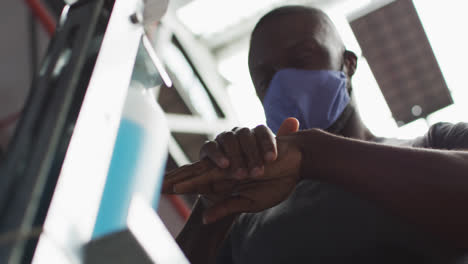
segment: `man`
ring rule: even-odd
[[[468,124],[438,124],[430,128],[427,135],[412,141],[399,141],[377,138],[365,127],[355,110],[350,95],[352,91],[351,80],[357,66],[357,58],[353,53],[346,50],[330,19],[321,10],[289,5],[270,12],[259,21],[252,34],[249,57],[249,68],[257,93],[264,106],[269,127],[277,131],[276,138],[264,125],[251,130],[243,128],[221,134],[215,140],[204,145],[201,152],[202,160],[169,173],[162,189],[167,193],[198,193],[203,195],[195,205],[192,216],[176,240],[193,263],[227,263],[454,263],[468,248]]]

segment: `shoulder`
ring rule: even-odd
[[[420,145],[423,147],[431,148],[435,149],[460,150],[464,149],[468,150],[468,123],[459,123],[455,124],[443,122],[437,123],[431,126],[426,135],[419,140]]]

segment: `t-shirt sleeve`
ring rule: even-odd
[[[447,123],[437,123],[430,127],[428,132],[423,139],[423,143],[424,147],[436,149],[455,150],[468,150],[468,123],[459,123],[455,124]]]

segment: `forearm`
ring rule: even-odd
[[[343,138],[318,131],[310,131],[311,135],[304,137],[303,153],[305,157],[303,161],[303,175],[342,186],[347,190],[356,193],[366,199],[374,201],[414,223],[452,242],[459,247],[468,248],[468,152],[456,151],[444,151],[394,147]]]
[[[202,221],[202,217],[205,207],[200,199],[198,199],[193,209],[190,217],[183,229],[177,237],[176,240],[179,245],[191,263],[197,264],[198,263],[208,264],[215,263],[215,260],[218,248],[223,241],[231,226],[235,219],[235,216],[227,217],[212,224],[205,225]]]

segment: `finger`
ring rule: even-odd
[[[197,189],[195,193],[197,194],[206,195],[215,195],[224,194],[226,195],[232,193],[236,188],[237,184],[238,184],[236,180],[232,180],[228,179],[220,182],[213,182],[209,184],[201,185],[197,186],[196,189]]]
[[[169,172],[165,175],[162,190],[163,193],[168,194],[173,193],[173,185],[177,183],[188,179],[194,177],[201,175],[207,171],[216,167],[207,159],[205,159],[191,164],[185,165]]]
[[[173,185],[173,191],[178,194],[184,194],[195,193],[199,192],[204,189],[204,185],[210,185],[215,182],[220,182],[226,178],[225,172],[221,169],[217,168],[212,169],[207,171],[202,174],[177,183]]]
[[[182,180],[192,175],[195,175],[203,173],[203,172],[212,168],[215,167],[208,159],[205,159],[200,161],[185,165],[178,168],[167,173],[166,174],[164,180],[167,182],[173,182]]]
[[[299,122],[296,118],[290,117],[286,119],[285,119],[278,130],[277,135],[277,137],[281,136],[285,136],[298,131],[299,129]]]
[[[221,168],[225,168],[229,167],[229,161],[228,159],[220,148],[220,147],[216,141],[207,141],[202,147],[200,151],[200,159],[208,158],[209,159],[214,162],[217,166]]]
[[[260,153],[258,146],[256,137],[249,128],[241,128],[235,132],[245,158],[250,176],[255,178],[263,175],[264,170],[263,163],[263,158]]]
[[[205,211],[203,218],[203,222],[206,224],[212,223],[225,217],[234,214],[249,211],[252,204],[251,200],[244,198],[240,196],[233,196],[222,202],[216,204],[211,207]]]
[[[173,194],[173,185],[179,181],[192,177],[193,173],[188,166],[184,166],[177,169],[173,170],[169,172],[164,176],[164,180],[162,186],[162,193],[165,194]]]
[[[229,132],[225,132],[219,135],[216,139],[217,142],[223,151],[225,155],[229,159],[230,168],[229,166],[230,174],[239,179],[244,179],[247,175],[247,168],[239,142],[234,132],[230,131]]]
[[[263,125],[261,125],[254,128],[253,132],[256,138],[257,144],[260,146],[263,157],[266,162],[268,162],[276,160],[277,156],[277,148],[275,136],[270,129]]]
[[[223,194],[232,193],[235,189],[239,183],[237,182],[239,181],[235,180],[228,179],[220,182],[216,182],[212,184],[211,189],[212,193],[217,194]]]

